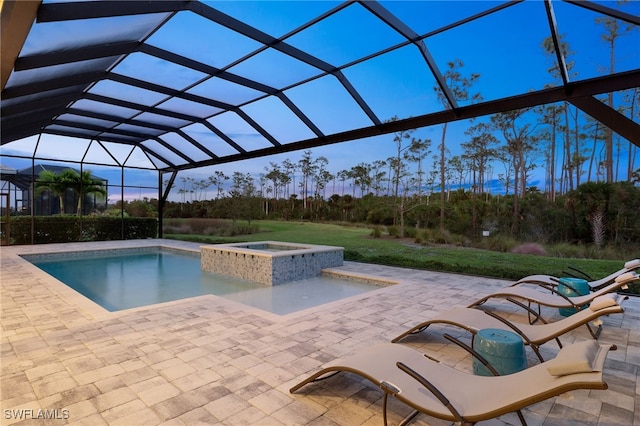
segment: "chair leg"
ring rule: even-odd
[[[383,422],[384,426],[388,426],[387,415],[387,411],[388,393],[386,392],[384,392],[383,403]]]
[[[538,306],[538,310],[537,314],[533,320],[532,318],[532,314],[536,315],[535,314],[535,313],[531,308],[531,302],[529,302],[528,308],[528,317],[529,323],[530,325],[534,325],[541,317],[541,306],[540,304],[536,305]]]
[[[563,346],[561,342],[557,336],[555,339],[555,340],[557,343],[560,349],[562,349]]]
[[[527,426],[526,420],[525,420],[523,415],[521,411],[519,410],[518,409],[517,414],[519,419],[520,419],[522,426]]]
[[[532,349],[537,356],[539,358],[540,362],[545,362],[545,361],[542,356],[540,352],[539,351],[539,347],[536,345],[532,344],[530,345]]]
[[[600,322],[597,327],[596,331],[593,330],[588,323],[586,325],[592,337],[596,340],[597,340],[602,330],[602,324],[600,319]]]
[[[388,426],[388,419],[387,414],[388,400],[389,394],[385,389],[383,400],[383,422],[384,426]],[[408,415],[408,416],[404,418],[400,424],[402,426],[409,424],[419,413],[419,411],[415,410]]]
[[[407,416],[399,425],[400,426],[405,426],[409,424],[419,413],[419,411],[415,410]]]

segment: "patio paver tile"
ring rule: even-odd
[[[196,408],[203,406],[208,402],[207,398],[201,395],[193,394],[192,391],[188,393],[183,393],[163,401],[157,404],[152,407],[162,420],[169,420],[177,417]]]
[[[43,407],[62,407],[74,404],[83,401],[88,401],[97,396],[100,395],[100,390],[93,384],[87,384],[89,385],[78,386],[74,388],[51,395],[40,399],[40,402]]]
[[[309,400],[302,401],[300,400],[295,400],[290,404],[276,411],[271,416],[288,426],[293,426],[304,425],[319,417],[327,411],[325,408],[314,402]]]
[[[164,383],[159,385],[143,391],[137,393],[138,398],[139,398],[148,406],[152,406],[160,402],[180,394],[180,390],[170,383]]]
[[[366,406],[365,408],[350,400],[346,400],[338,405],[329,409],[325,416],[342,426],[360,425],[364,423],[375,414],[374,407]]]
[[[598,425],[627,425],[634,424],[634,412],[623,409],[617,406],[614,406],[607,403],[604,403],[601,410],[598,421]]]
[[[91,371],[105,366],[105,363],[92,353],[66,359],[63,363],[64,367],[69,370],[70,374],[78,374],[83,373],[87,371]]]
[[[254,407],[248,407],[236,414],[226,419],[223,423],[229,426],[251,426],[263,424],[266,425],[274,425],[273,420],[267,418],[263,412]]]
[[[234,394],[230,393],[205,405],[204,408],[217,418],[223,421],[249,407],[249,404],[241,398]]]
[[[134,412],[129,411],[130,414],[109,421],[109,426],[129,426],[134,425],[149,426],[153,426],[157,425],[161,423],[160,419],[154,411],[149,408],[144,408]]]
[[[168,383],[167,379],[161,376],[156,374],[156,375],[150,377],[146,379],[133,384],[129,385],[129,388],[133,391],[139,394],[147,390],[152,389],[163,384]]]
[[[137,399],[137,395],[132,391],[128,388],[121,388],[123,389],[118,389],[105,393],[95,396],[92,400],[100,412],[103,412],[118,406]]]
[[[159,376],[158,372],[152,368],[147,366],[142,367],[134,370],[124,372],[118,376],[125,384],[133,388],[137,384],[145,381],[152,378]],[[146,365],[143,362],[142,365]]]
[[[248,402],[267,414],[270,414],[280,409],[293,402],[293,399],[288,395],[273,389],[251,398]]]
[[[94,383],[103,379],[109,378],[124,373],[124,369],[118,364],[112,364],[92,370],[79,374],[73,375],[79,384],[83,384]]]
[[[45,376],[31,381],[34,392],[38,398],[43,398],[59,392],[76,388],[79,383],[71,377],[67,371],[63,371]]]
[[[8,399],[34,392],[33,391],[32,387],[27,375],[23,373],[13,374],[4,376],[0,382],[0,390],[3,399]]]
[[[69,422],[76,421],[85,417],[91,416],[98,413],[97,409],[93,403],[90,400],[86,399],[69,405],[61,405],[64,409],[68,410],[69,416]]]
[[[211,369],[205,369],[194,372],[188,375],[183,376],[172,381],[172,383],[182,391],[187,391],[192,390],[205,385],[217,382],[221,377],[218,373]]]
[[[142,411],[147,408],[143,402],[138,399],[134,399],[123,404],[101,411],[101,414],[106,421],[111,424],[118,419],[129,416],[131,412]]]
[[[100,414],[94,414],[89,416],[83,417],[77,420],[72,420],[68,424],[71,426],[94,426],[109,425]]]
[[[192,426],[204,426],[222,424],[222,423],[203,407],[198,407],[180,416],[177,420],[179,420],[185,424]]]

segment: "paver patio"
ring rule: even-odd
[[[290,395],[289,388],[330,360],[380,342],[386,342],[413,324],[456,306],[464,306],[482,295],[507,284],[501,280],[344,262],[343,270],[396,279],[400,284],[284,316],[276,315],[211,295],[112,313],[111,314],[20,258],[18,254],[157,245],[197,249],[197,244],[164,240],[145,240],[34,246],[3,247],[1,251],[1,390],[2,424],[141,425],[382,425],[382,393],[374,386],[345,373]],[[527,408],[523,413],[530,425],[592,424],[597,425],[640,425],[640,298],[632,298],[623,304],[626,313],[605,318],[600,341],[617,344],[618,350],[610,353],[604,376],[610,387],[605,391],[574,391]],[[471,371],[471,359],[462,350],[433,332],[407,339],[400,344],[410,345],[462,370]],[[396,423],[411,410],[392,400],[391,424]],[[564,336],[563,343],[590,338],[585,327]],[[421,414],[413,423],[419,425],[449,424]],[[486,424],[518,424],[516,415],[507,415]],[[543,356],[552,357],[558,349],[552,342],[542,346]],[[32,419],[39,414],[53,415],[59,419]],[[501,301],[490,306],[508,306]]]

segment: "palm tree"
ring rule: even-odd
[[[107,191],[104,186],[104,182],[101,180],[94,177],[89,170],[82,171],[80,175],[72,169],[67,169],[73,173],[68,175],[69,187],[78,195],[77,208],[77,214],[80,215],[82,211],[82,205],[85,195],[92,194],[97,194],[106,195]],[[68,171],[66,170],[61,173],[63,174]]]
[[[74,169],[66,169],[58,174],[50,170],[44,170],[40,172],[38,180],[35,185],[37,195],[45,191],[49,191],[59,199],[60,214],[64,214],[65,210],[64,201],[64,196],[67,189],[71,189],[76,193],[78,198],[77,205],[77,215],[81,214],[82,202],[85,194],[98,193],[103,195],[107,194],[103,181],[92,176],[91,172],[87,170],[79,174]]]
[[[45,191],[50,191],[53,195],[58,197],[59,203],[59,210],[60,214],[64,214],[65,210],[64,201],[64,197],[66,190],[70,187],[70,183],[74,176],[72,175],[78,175],[71,169],[66,169],[59,174],[50,170],[42,170],[39,174],[39,179],[35,183],[35,193],[38,195]]]

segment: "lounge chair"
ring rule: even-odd
[[[604,315],[624,312],[618,302],[617,295],[607,294],[596,298],[587,309],[581,310],[570,316],[554,322],[548,323],[542,319],[543,324],[533,325],[522,323],[514,323],[491,312],[473,308],[456,308],[442,313],[432,319],[420,323],[391,340],[395,343],[410,335],[420,333],[433,324],[440,324],[449,325],[461,328],[475,335],[479,330],[487,328],[494,328],[516,332],[523,338],[525,344],[530,346],[541,362],[545,361],[539,351],[539,346],[551,340],[556,340],[557,344],[563,347],[558,337],[581,326],[586,325],[594,339],[598,338],[602,328],[602,323],[598,318]],[[595,331],[588,325],[592,320],[598,324]]]
[[[391,395],[415,410],[401,424],[405,424],[418,414],[423,413],[436,418],[467,425],[497,417],[512,412],[517,412],[522,423],[526,424],[520,410],[530,405],[572,390],[581,389],[608,389],[602,378],[602,370],[609,350],[614,350],[616,346],[600,344],[591,340],[568,346],[561,350],[555,359],[509,375],[495,377],[475,376],[442,364],[407,346],[388,343],[379,344],[353,355],[336,360],[290,389],[291,394],[311,382],[326,379],[340,372],[353,373],[370,381],[384,391],[383,412],[384,424],[387,425],[387,397]]]
[[[595,298],[615,291],[619,289],[625,289],[631,282],[640,281],[640,275],[636,272],[628,272],[615,278],[613,283],[599,289],[586,295],[580,296],[569,297],[559,292],[553,287],[545,287],[549,292],[544,292],[530,287],[518,286],[507,287],[487,295],[467,306],[472,307],[481,305],[493,298],[501,298],[515,303],[514,300],[523,300],[527,302],[531,305],[533,303],[538,305],[538,312],[537,317],[540,318],[540,305],[556,308],[573,308],[576,310],[581,310],[583,306],[587,305],[592,302]],[[535,322],[530,317],[530,323]]]
[[[598,280],[589,279],[590,277],[584,273],[574,268],[570,268],[578,272],[586,277],[589,287],[592,291],[608,285],[614,282],[617,276],[640,269],[640,259],[634,259],[625,263],[622,269]],[[514,283],[513,286],[525,284],[539,284],[556,287],[559,284],[560,278],[549,275],[530,275],[519,280]]]

